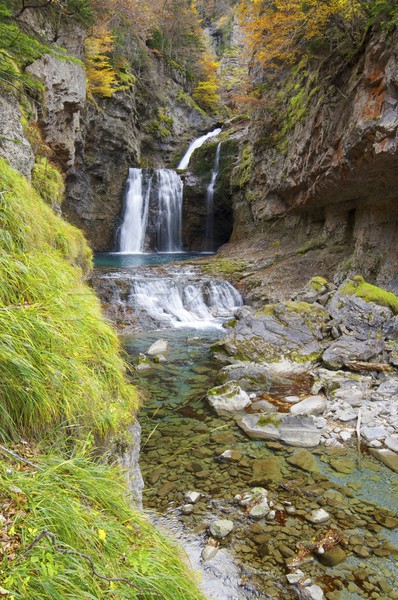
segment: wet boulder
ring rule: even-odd
[[[252,403],[247,393],[243,390],[241,388],[236,381],[230,381],[223,385],[215,387],[209,390],[207,394],[207,399],[209,403],[219,415],[228,415],[242,411]]]

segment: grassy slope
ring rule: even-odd
[[[72,456],[43,456],[43,441],[41,452],[31,458],[42,470],[35,470],[10,458],[1,449],[0,478],[0,512],[5,520],[0,536],[3,549],[0,574],[0,593],[11,599],[38,600],[43,599],[160,598],[188,600],[202,597],[176,548],[151,526],[146,519],[131,508],[126,497],[123,482],[115,468],[97,462],[87,454],[84,440],[91,439],[90,434],[103,439],[124,431],[138,405],[136,391],[126,381],[117,337],[102,318],[98,301],[93,293],[84,283],[84,274],[91,266],[91,255],[80,232],[64,222],[41,200],[25,180],[0,159],[0,384],[0,434],[5,444],[24,436],[30,439],[51,439],[65,449],[65,434],[73,437]],[[15,559],[44,528],[54,533],[59,545],[90,556],[99,572],[109,577],[123,577],[150,591],[142,594],[125,582],[109,583],[92,576],[89,562],[81,556],[56,552],[47,537],[21,558]],[[26,447],[19,445],[17,453],[27,452]]]

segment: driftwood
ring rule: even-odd
[[[350,361],[345,364],[350,370],[357,371],[368,371],[385,372],[389,372],[393,371],[393,367],[388,364],[384,363],[373,363],[361,361]]]

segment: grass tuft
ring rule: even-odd
[[[63,221],[41,200],[24,178],[0,159],[0,224],[0,362],[2,375],[0,385],[0,434],[3,439],[11,435],[34,435],[38,437],[58,423],[66,423],[78,434],[85,435],[90,431],[102,438],[125,427],[132,422],[138,404],[137,395],[133,387],[126,382],[124,365],[119,353],[119,342],[115,333],[103,320],[99,303],[93,291],[84,284],[83,275],[91,267],[91,254],[80,231]]]

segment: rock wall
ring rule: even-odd
[[[398,289],[397,267],[398,231],[397,153],[398,113],[397,99],[398,79],[397,34],[387,38],[385,33],[375,32],[359,55],[348,64],[335,64],[318,74],[318,91],[314,90],[315,82],[306,88],[307,94],[312,93],[310,101],[303,93],[300,107],[304,113],[277,144],[272,143],[265,123],[257,123],[249,128],[242,145],[252,151],[252,162],[245,167],[243,155],[236,173],[239,179],[244,168],[250,172],[249,183],[236,188],[234,196],[234,229],[231,242],[223,251],[229,255],[245,257],[257,271],[245,280],[248,297],[258,301],[285,298],[300,288],[303,279],[317,274],[336,279],[337,284],[347,275],[359,274],[394,291]]]

